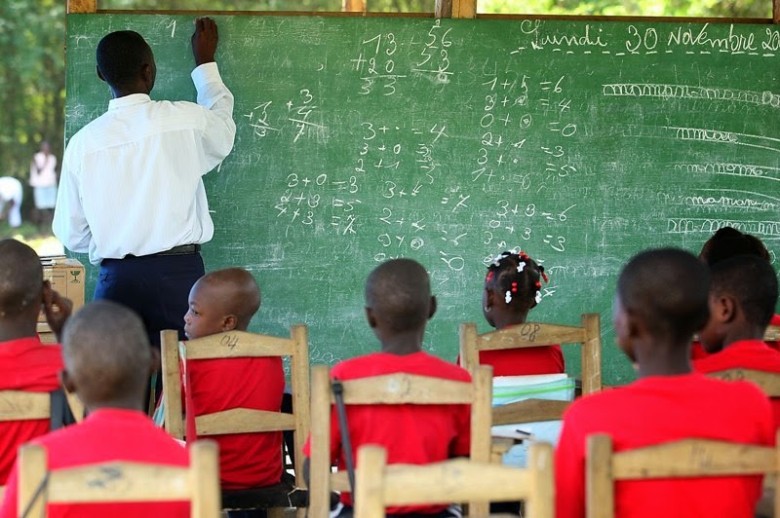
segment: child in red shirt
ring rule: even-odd
[[[743,233],[731,227],[723,227],[716,232],[703,246],[698,257],[709,266],[712,267],[719,262],[738,255],[754,255],[770,263],[770,254],[763,242],[754,236]],[[706,357],[708,353],[699,341],[694,341],[691,358],[695,360]],[[771,325],[780,325],[780,315],[773,315],[770,322]],[[768,342],[767,346],[780,351],[780,342]]]
[[[63,351],[65,370],[62,374],[64,387],[76,392],[90,413],[82,423],[58,430],[32,441],[46,448],[49,469],[53,470],[109,461],[125,461],[183,466],[189,463],[187,451],[150,420],[144,412],[144,397],[149,377],[157,362],[156,351],[150,346],[144,326],[139,317],[125,307],[113,302],[101,300],[90,303],[69,319],[64,330]],[[65,516],[127,518],[143,516],[164,516],[172,518],[184,518],[190,516],[190,505],[186,502],[119,503],[90,504],[53,504],[47,506],[46,516],[53,518]],[[11,472],[0,512],[2,518],[17,518],[18,463]]]
[[[773,445],[774,429],[769,401],[755,385],[745,382],[726,382],[691,372],[689,345],[693,334],[707,323],[709,274],[707,267],[686,251],[672,249],[645,251],[634,257],[624,268],[619,278],[614,307],[614,323],[617,344],[638,368],[638,380],[627,386],[585,397],[575,401],[565,414],[562,434],[555,456],[556,484],[556,517],[561,518],[583,518],[585,514],[585,466],[587,437],[598,432],[612,436],[615,450],[622,451],[687,438],[712,439],[759,445]],[[733,477],[682,478],[617,482],[615,489],[615,513],[618,518],[726,516],[730,518],[750,518],[761,493],[761,477]]]
[[[184,386],[186,417],[187,442],[196,441],[195,417],[238,407],[279,412],[285,383],[281,357],[244,358],[189,360],[183,370],[186,374]],[[250,272],[240,268],[230,268],[209,273],[199,279],[190,291],[188,311],[184,317],[186,336],[192,339],[232,330],[246,331],[253,316],[259,309],[261,302],[260,289]],[[269,486],[280,482],[282,473],[282,432],[268,432],[208,436],[219,444],[220,452],[220,475],[222,488],[229,490]]]
[[[528,313],[541,301],[541,281],[547,279],[544,268],[522,251],[505,251],[494,259],[488,267],[483,294],[483,310],[486,321],[494,328],[499,329],[526,322]],[[479,352],[479,364],[493,366],[493,376],[509,376],[564,373],[565,369],[563,354],[559,345],[551,345],[529,348],[522,348]]]
[[[701,342],[709,355],[693,362],[695,371],[708,373],[737,368],[742,368],[780,374],[780,351],[771,348],[762,340],[772,316],[778,299],[778,283],[776,273],[767,260],[756,256],[742,255],[720,261],[712,266],[709,301],[710,315],[708,323],[699,334]],[[780,425],[780,398],[772,401],[776,425]]]
[[[12,239],[5,239],[0,242],[0,390],[9,390],[39,392],[51,392],[60,388],[59,374],[63,367],[60,345],[43,345],[35,331],[39,312],[43,306],[51,330],[59,337],[62,325],[71,313],[71,303],[52,290],[48,281],[44,281],[39,257],[29,246]],[[0,422],[0,487],[5,485],[20,445],[48,432],[50,427],[49,419]]]
[[[349,380],[402,372],[459,381],[470,381],[471,377],[464,369],[424,352],[422,343],[427,321],[436,311],[436,299],[431,295],[428,274],[420,264],[410,259],[396,259],[381,264],[368,277],[365,292],[367,321],[381,343],[381,351],[344,361],[334,366],[331,372],[332,379]],[[470,410],[466,405],[352,405],[347,407],[347,418],[353,458],[357,459],[357,451],[363,444],[379,444],[387,449],[388,463],[423,464],[442,461],[455,456],[469,455],[470,437]],[[334,409],[331,416],[331,459],[341,470],[345,469],[345,459],[338,420]],[[454,516],[446,506],[407,506],[387,509],[388,514],[405,514],[416,513],[436,517]],[[339,513],[341,518],[352,515],[352,500],[350,493],[342,493],[341,500],[343,506]],[[303,452],[308,457],[312,454],[308,439]],[[309,458],[304,461],[307,474]]]

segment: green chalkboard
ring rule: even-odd
[[[225,81],[235,94],[238,131],[234,153],[205,179],[217,235],[203,250],[208,270],[237,264],[252,270],[262,286],[264,301],[252,329],[282,334],[291,323],[304,322],[310,327],[312,362],[331,362],[376,349],[376,341],[363,319],[363,283],[368,272],[384,259],[400,256],[414,257],[429,269],[440,307],[426,334],[426,346],[437,355],[455,359],[458,323],[473,320],[486,332],[481,313],[481,288],[486,258],[518,245],[543,262],[551,277],[533,319],[574,324],[583,312],[601,312],[606,383],[624,383],[632,378],[631,368],[615,347],[610,316],[617,272],[628,257],[647,246],[674,245],[694,251],[720,226],[734,225],[765,240],[776,259],[780,245],[780,28],[769,25],[516,20],[448,20],[383,18],[219,16],[219,62]],[[155,49],[158,71],[154,99],[194,99],[189,41],[193,21],[190,16],[93,14],[68,16],[67,135],[105,111],[109,91],[95,76],[94,49],[102,34],[129,27],[142,33]],[[566,356],[570,372],[580,370],[575,350]]]

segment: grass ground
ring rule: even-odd
[[[41,232],[35,224],[24,222],[19,228],[10,228],[5,221],[0,221],[0,238],[14,238],[27,244],[33,248],[40,256],[53,255],[60,255],[64,253],[64,249],[61,243],[49,232]]]

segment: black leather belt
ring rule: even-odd
[[[152,254],[149,255],[153,256],[183,255],[193,254],[200,252],[201,248],[201,244],[188,244],[176,246],[168,250]]]
[[[107,262],[120,261],[124,259],[135,259],[147,257],[184,255],[191,255],[200,252],[201,248],[201,244],[188,244],[184,245],[179,245],[168,250],[142,256],[137,256],[130,254],[126,255],[123,259],[112,259],[108,258],[101,261],[101,265]]]

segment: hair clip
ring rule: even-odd
[[[517,293],[518,289],[518,283],[516,282],[512,282],[511,285],[511,292],[513,293]]]
[[[510,291],[506,291],[505,296],[505,300],[506,304],[509,304],[512,300],[512,295]]]
[[[535,283],[535,287],[538,289],[542,288],[541,287],[541,283],[540,281],[536,281]]]
[[[535,297],[535,301],[538,305],[540,303],[542,299],[542,295],[541,291],[536,291]]]
[[[486,282],[490,282],[494,279],[495,273],[494,271],[488,271],[488,272],[485,279]]]
[[[526,265],[527,264],[523,261],[518,262],[517,271],[518,273],[522,273],[523,272]]]

